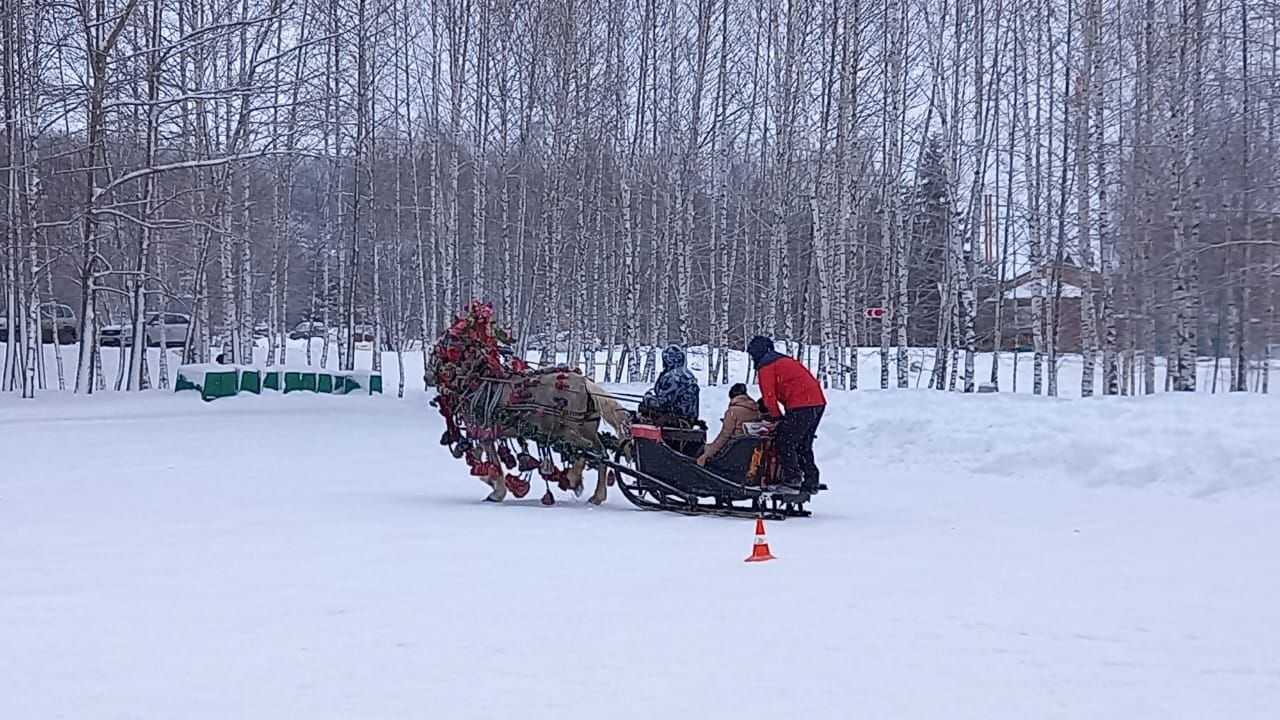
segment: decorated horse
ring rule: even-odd
[[[428,387],[436,387],[437,397],[432,401],[447,422],[441,442],[457,457],[466,459],[473,476],[479,477],[492,489],[485,501],[503,502],[509,490],[519,498],[528,493],[532,471],[537,470],[548,484],[542,503],[552,505],[551,482],[580,496],[587,457],[602,457],[606,450],[599,430],[602,419],[621,437],[625,435],[631,415],[601,387],[577,371],[564,366],[532,370],[510,353],[511,333],[493,322],[491,304],[473,300],[467,310],[442,335],[428,356],[423,377]],[[598,505],[605,501],[611,477],[609,468],[597,463],[598,481],[590,502]],[[554,463],[556,453],[569,467],[563,470]],[[530,443],[536,444],[537,458],[530,451]]]

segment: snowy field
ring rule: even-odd
[[[1280,715],[1280,442],[1280,402],[1258,395],[1053,400],[1008,394],[968,396],[923,391],[835,393],[816,448],[830,491],[814,502],[815,517],[768,524],[775,563],[748,564],[752,522],[636,511],[616,493],[599,509],[562,494],[551,509],[537,504],[538,487],[523,501],[481,505],[486,488],[436,444],[442,427],[420,388],[387,397],[264,395],[202,403],[195,394],[47,394],[34,402],[0,394],[0,715],[5,720],[454,719],[890,719],[1273,720]],[[703,392],[704,417],[718,418],[726,398],[720,387]]]

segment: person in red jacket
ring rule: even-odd
[[[773,340],[763,336],[756,336],[749,342],[747,350],[757,371],[762,400],[769,416],[779,420],[777,427],[777,446],[784,484],[811,492],[819,489],[819,473],[814,459],[813,442],[826,405],[826,399],[820,384],[804,365],[795,359],[775,351]]]

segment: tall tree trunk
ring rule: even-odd
[[[1198,249],[1202,208],[1200,154],[1203,130],[1202,115],[1203,93],[1203,57],[1205,49],[1205,0],[1191,0],[1190,15],[1184,15],[1178,46],[1179,92],[1174,104],[1172,148],[1174,152],[1173,178],[1177,184],[1170,219],[1174,226],[1174,281],[1171,300],[1174,307],[1174,366],[1171,371],[1173,391],[1195,391],[1197,386],[1198,331],[1200,312]]]
[[[1094,395],[1095,365],[1098,349],[1097,314],[1094,294],[1093,269],[1094,228],[1091,213],[1094,190],[1092,177],[1093,155],[1099,149],[1093,145],[1094,137],[1091,128],[1093,105],[1099,92],[1094,88],[1097,71],[1097,29],[1100,9],[1098,0],[1086,0],[1085,12],[1082,19],[1084,44],[1081,65],[1084,73],[1076,78],[1075,97],[1077,105],[1075,130],[1077,177],[1077,243],[1080,254],[1080,268],[1083,278],[1081,285],[1080,320],[1083,359],[1081,393],[1084,398]]]

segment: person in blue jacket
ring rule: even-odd
[[[692,420],[698,420],[700,406],[699,397],[699,387],[693,373],[686,367],[686,357],[684,351],[675,344],[663,349],[662,356],[663,368],[653,388],[646,393],[641,404],[641,409],[652,411],[671,417]]]

